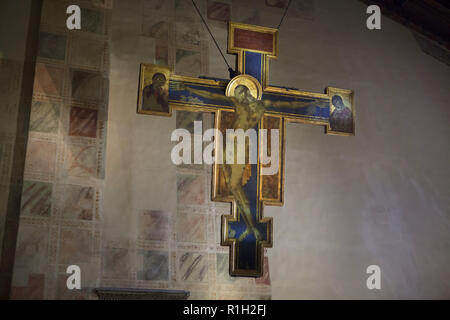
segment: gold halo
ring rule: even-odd
[[[250,75],[242,74],[233,78],[228,84],[226,90],[226,96],[234,96],[234,92],[237,86],[241,85],[246,86],[249,90],[250,93],[255,99],[260,100],[262,96],[262,87],[258,80]]]

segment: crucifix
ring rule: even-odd
[[[278,30],[269,28],[230,22],[228,33],[228,53],[237,55],[236,76],[229,80],[205,78],[194,78],[175,75],[169,67],[146,64],[141,65],[138,113],[171,117],[173,109],[195,112],[211,112],[215,114],[215,127],[225,135],[228,129],[257,130],[257,163],[239,164],[223,163],[216,160],[213,166],[212,201],[231,202],[231,214],[222,216],[221,245],[230,247],[230,276],[261,277],[264,270],[264,248],[272,248],[272,218],[264,217],[263,208],[268,205],[283,206],[284,168],[284,138],[286,121],[324,126],[327,134],[349,136],[354,135],[355,108],[353,91],[328,87],[324,94],[304,92],[294,89],[268,85],[269,61],[278,57]],[[279,153],[276,173],[261,174],[268,164],[262,162],[262,146],[266,146],[267,154]],[[279,130],[277,149],[272,148],[272,139],[270,131],[274,129]],[[266,129],[269,134],[260,134]]]

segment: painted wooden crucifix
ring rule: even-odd
[[[286,121],[325,126],[327,134],[346,135],[354,135],[354,123],[355,109],[353,91],[328,87],[324,94],[306,92],[269,85],[268,72],[269,60],[278,58],[278,29],[229,22],[228,53],[237,55],[237,76],[230,80],[195,78],[174,75],[170,68],[158,65],[142,64],[141,68],[138,113],[165,116],[171,116],[173,109],[195,112],[211,112],[215,114],[215,126],[225,137],[228,129],[257,130],[257,163],[236,164],[225,160],[216,162],[213,166],[212,201],[232,202],[231,214],[222,216],[221,245],[230,247],[230,276],[261,277],[264,269],[264,248],[272,247],[272,219],[263,216],[263,206],[268,205],[283,206],[284,168],[284,147],[285,125]],[[262,161],[264,151],[268,154],[279,153],[276,173],[262,174],[269,164]],[[274,145],[271,133],[274,128],[279,133]],[[216,156],[220,147],[216,142]],[[223,157],[230,150],[223,150]],[[278,150],[271,147],[278,144]]]

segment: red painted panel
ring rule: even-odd
[[[236,28],[234,32],[234,46],[245,49],[264,51],[269,53],[273,53],[273,35],[268,33],[257,32],[243,29],[238,29]]]

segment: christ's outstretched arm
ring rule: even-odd
[[[206,91],[207,90],[200,90],[192,88],[183,83],[179,82],[174,82],[176,83],[170,82],[170,87],[174,90],[178,91],[185,90],[191,93],[196,95],[207,99],[218,100],[223,100],[228,101],[231,99],[230,98],[224,95],[219,94]]]
[[[328,106],[321,102],[315,101],[278,101],[264,100],[263,102],[266,109],[271,107],[276,108],[281,108],[302,109],[306,109],[308,114],[313,114],[316,110],[317,106],[319,108],[327,108]]]

